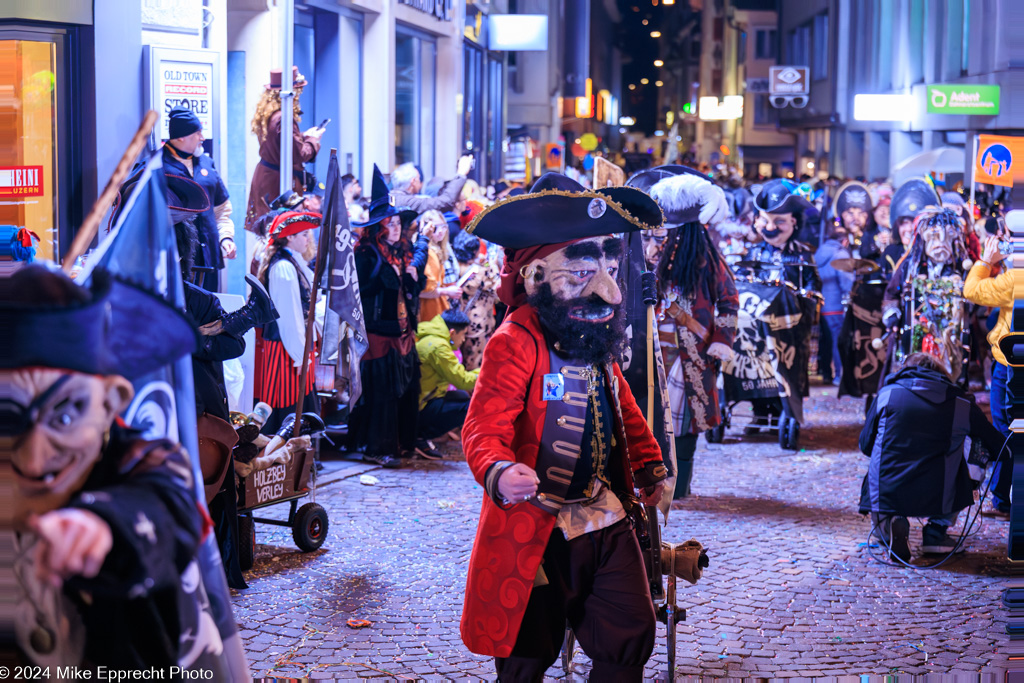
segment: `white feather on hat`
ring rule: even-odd
[[[723,190],[705,178],[691,174],[682,174],[662,179],[650,188],[649,193],[661,207],[665,215],[665,224],[678,226],[688,222],[699,222],[706,225],[717,224],[729,216],[729,207]]]

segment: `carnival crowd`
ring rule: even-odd
[[[1009,328],[1014,283],[1003,265],[1008,230],[1021,220],[994,191],[968,191],[929,175],[894,186],[881,179],[743,178],[732,169],[669,164],[634,170],[622,187],[592,187],[584,174],[547,173],[532,183],[500,181],[483,188],[471,179],[472,157],[462,157],[450,175],[428,178],[411,162],[373,173],[366,193],[359,178],[340,176],[363,328],[333,320],[321,290],[317,232],[326,230],[324,189],[304,169],[320,152],[320,127],[301,131],[298,97],[292,131],[282,132],[279,70],[273,74],[251,122],[261,150],[243,221],[256,249],[236,249],[227,190],[202,148],[201,125],[188,109],[170,112],[170,136],[161,153],[185,288],[187,322],[202,341],[192,354],[203,485],[229,585],[244,590],[252,534],[239,523],[244,479],[276,465],[301,463],[316,435],[332,431],[345,449],[382,468],[400,468],[413,458],[441,459],[438,440],[462,441],[469,466],[486,493],[468,580],[462,638],[473,651],[494,656],[502,679],[537,679],[556,657],[567,618],[598,672],[633,680],[651,653],[654,617],[631,524],[639,500],[653,506],[690,495],[696,440],[721,441],[739,402],[750,402],[753,416],[743,434],[772,431],[784,449],[797,449],[811,374],[865,404],[860,449],[871,459],[859,504],[893,563],[911,561],[908,518],[924,517],[921,552],[949,555],[962,545],[951,532],[994,463],[989,486],[996,514],[1009,508],[1007,361],[997,343]],[[16,344],[4,371],[12,376],[23,434],[33,434],[42,411],[56,412],[46,429],[86,429],[92,453],[65,486],[67,435],[45,442],[17,437],[15,469],[46,494],[19,511],[38,579],[24,595],[36,612],[17,633],[22,653],[36,663],[61,649],[63,661],[112,657],[92,636],[60,631],[62,606],[50,608],[64,580],[81,587],[100,577],[126,589],[99,602],[126,609],[104,615],[87,600],[76,604],[94,634],[101,624],[123,634],[131,665],[174,659],[173,637],[159,655],[129,629],[143,623],[158,633],[163,599],[147,587],[172,583],[196,551],[205,519],[189,507],[181,450],[166,443],[149,447],[115,417],[131,398],[130,378],[171,357],[177,313],[167,312],[166,333],[131,364],[83,346],[69,368],[66,349]],[[103,336],[77,308],[135,295],[128,284],[94,278],[90,290],[38,267],[25,267],[2,296],[8,313],[19,297],[59,309],[64,330],[82,328],[80,346]],[[223,363],[241,355],[246,331],[258,329],[253,413],[230,412]],[[213,293],[225,259],[249,258],[251,295],[243,308],[226,314]],[[293,138],[293,189],[279,196],[281,135]],[[695,581],[699,574],[699,551],[675,571]],[[133,622],[129,601],[148,598],[147,621]],[[990,389],[991,422],[974,401],[973,390]],[[517,537],[505,515],[538,530],[528,538]],[[114,215],[123,210],[140,172],[126,182]],[[339,349],[335,367],[320,367],[328,346]],[[616,605],[606,599],[628,588],[636,594]],[[299,95],[307,81],[295,70],[291,76]]]

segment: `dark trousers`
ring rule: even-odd
[[[1008,367],[998,362],[993,362],[990,396],[990,407],[993,426],[1005,436],[1009,435],[1008,399],[1007,391]],[[997,506],[1009,506],[1013,464],[1012,453],[1005,449],[1001,456],[994,466],[992,476],[992,503]]]
[[[841,376],[842,366],[838,350],[839,335],[843,324],[843,313],[834,314],[826,313],[821,315],[818,349],[818,370],[824,381],[829,382]]]
[[[642,681],[645,664],[653,651],[656,621],[639,546],[628,521],[624,520],[609,527],[566,541],[560,529],[554,528],[544,554],[542,567],[549,583],[532,589],[517,640],[510,657],[494,659],[499,681],[542,681],[546,670],[557,660],[564,639],[567,620],[580,645],[593,662],[590,681]]]
[[[419,436],[424,439],[432,439],[462,427],[466,417],[470,400],[469,394],[461,390],[446,391],[444,396],[439,397],[429,400],[419,412]]]
[[[680,499],[689,495],[693,469],[693,462],[698,438],[698,434],[685,434],[674,437],[677,465],[677,476],[673,499]]]

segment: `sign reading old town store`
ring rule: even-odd
[[[453,17],[453,6],[454,0],[398,0],[399,4],[406,5],[425,13],[435,16],[438,20],[445,21],[451,21]]]

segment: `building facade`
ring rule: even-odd
[[[780,111],[780,126],[796,134],[797,173],[874,179],[887,177],[895,165],[920,152],[945,146],[965,151],[964,173],[969,173],[974,133],[1022,134],[1024,127],[1024,76],[1019,67],[1024,58],[1014,27],[1024,20],[1024,6],[1013,0],[862,0],[855,2],[836,0],[781,0],[779,18],[780,64],[809,66],[811,74],[810,101],[805,109]],[[988,117],[927,113],[926,86],[935,84],[1001,86],[1000,114]],[[909,95],[913,104],[892,114],[893,121],[857,121],[854,115],[855,97],[862,94]]]
[[[181,100],[197,107],[208,141],[205,145],[229,188],[240,241],[249,180],[259,160],[257,140],[249,125],[271,69],[282,64],[283,0],[69,0],[59,3],[12,0],[7,17],[0,21],[0,86],[14,90],[14,104],[4,114],[17,124],[0,133],[8,138],[0,154],[0,168],[39,170],[38,183],[10,201],[0,202],[0,224],[27,227],[40,236],[39,257],[59,260],[69,246],[76,229],[112,173],[147,109],[156,107],[162,118],[150,143],[153,150],[160,144],[166,110]],[[458,156],[465,151],[477,152],[476,178],[486,183],[501,174],[505,125],[505,54],[487,49],[487,16],[508,10],[504,0],[442,0],[306,0],[294,3],[293,61],[310,82],[301,96],[303,130],[331,118],[321,142],[323,151],[307,170],[323,179],[332,147],[338,151],[342,171],[354,174],[368,187],[374,162],[386,172],[405,160],[418,164],[426,178],[454,176]],[[229,264],[229,290],[241,291],[246,264],[243,257]]]

